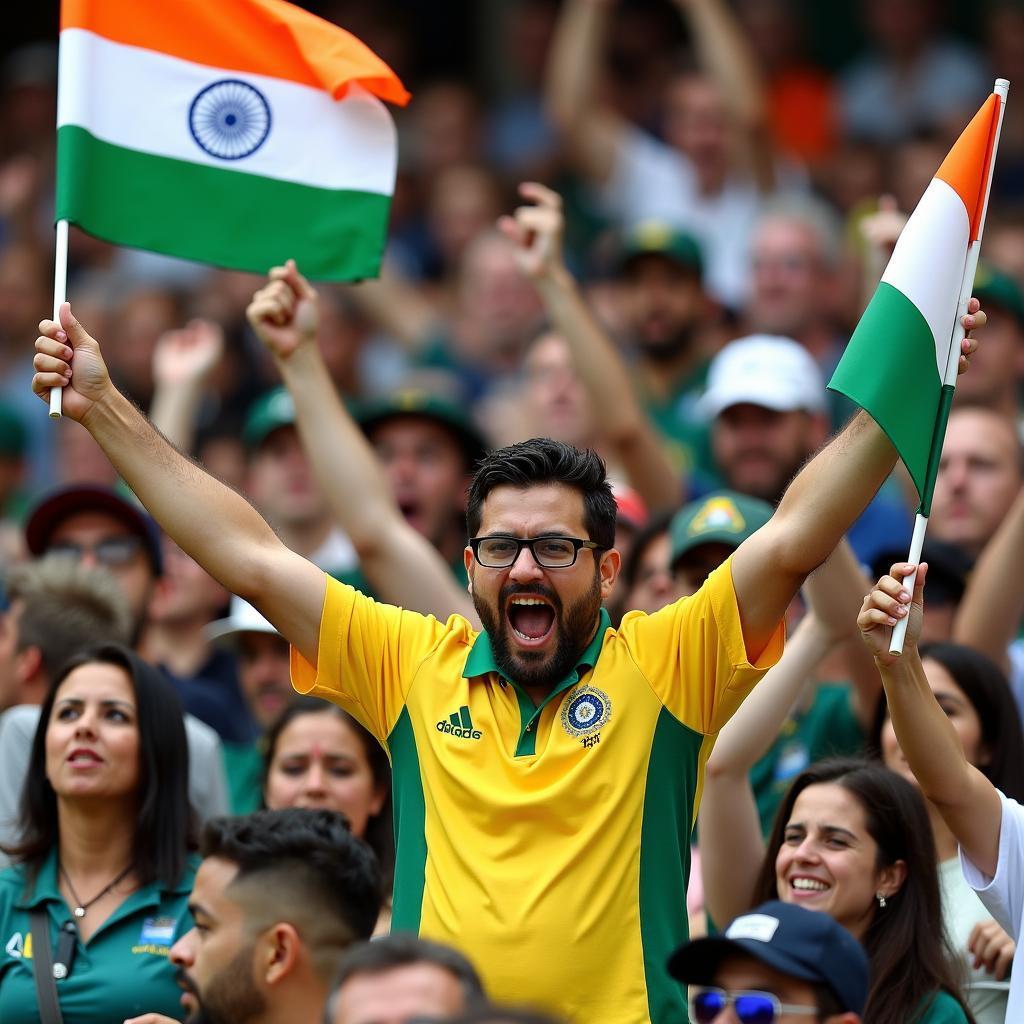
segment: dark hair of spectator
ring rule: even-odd
[[[286,910],[293,913],[314,912],[318,917],[330,916],[344,925],[350,941],[370,938],[380,911],[380,872],[370,846],[350,833],[343,816],[333,811],[296,808],[261,810],[247,816],[211,818],[203,830],[200,851],[204,858],[215,857],[237,864],[238,872],[231,886],[258,878],[266,902],[274,892],[287,903]],[[271,881],[270,874],[278,876],[283,882]]]
[[[560,484],[579,490],[584,502],[584,525],[590,539],[605,549],[614,547],[617,510],[603,460],[592,449],[580,450],[566,443],[546,438],[534,438],[494,450],[479,463],[469,489],[466,518],[469,538],[477,536],[481,525],[484,502],[491,491],[502,486],[525,488],[546,484]]]
[[[349,979],[358,975],[374,975],[405,967],[421,964],[433,965],[450,973],[462,986],[467,1010],[484,1002],[486,997],[480,977],[470,961],[460,952],[449,946],[423,939],[408,933],[394,933],[369,942],[361,943],[352,947],[340,960],[331,993],[327,1003],[328,1021],[338,992]]]
[[[868,831],[878,847],[878,869],[902,860],[906,867],[906,879],[898,892],[888,898],[887,908],[874,907],[874,915],[862,940],[870,961],[871,987],[863,1018],[875,1024],[899,1024],[914,1019],[927,999],[943,989],[961,1003],[953,956],[945,938],[934,844],[930,822],[923,798],[909,781],[878,764],[858,759],[838,758],[820,762],[803,771],[790,786],[777,812],[753,903],[779,898],[776,877],[776,861],[796,799],[806,788],[819,784],[835,784],[847,790],[862,807]]]
[[[133,854],[134,873],[141,886],[157,882],[167,885],[177,884],[185,871],[188,851],[195,848],[195,822],[188,798],[188,750],[182,710],[177,694],[160,672],[127,648],[116,644],[102,644],[88,649],[69,660],[56,675],[43,702],[31,752],[21,804],[21,832],[19,844],[6,850],[14,860],[25,864],[32,879],[59,839],[56,794],[47,778],[45,742],[55,700],[62,684],[73,671],[88,664],[107,664],[123,669],[130,679],[136,702],[136,720],[139,739],[139,780]]]
[[[450,1018],[446,1024],[561,1024],[557,1019],[531,1010],[489,1004],[480,1006],[456,1017]]]
[[[987,762],[976,766],[997,788],[1015,800],[1024,801],[1024,735],[1017,706],[1005,675],[997,665],[983,653],[964,645],[949,643],[923,644],[920,650],[922,659],[932,659],[944,667],[967,698],[978,716],[981,729],[981,741],[988,754]],[[876,714],[870,741],[874,754],[881,755],[881,733],[887,717],[887,705],[883,691]]]
[[[676,510],[668,509],[654,514],[651,518],[636,534],[628,556],[623,562],[619,585],[623,591],[629,590],[636,583],[643,557],[650,544],[666,533]]]
[[[315,698],[300,695],[290,702],[266,732],[263,741],[263,764],[261,790],[265,795],[269,773],[282,732],[295,719],[306,714],[333,714],[348,726],[361,743],[375,784],[383,788],[386,798],[379,813],[369,817],[363,838],[376,855],[381,871],[382,896],[388,897],[392,888],[395,859],[394,836],[392,809],[390,762],[384,749],[368,731],[348,713],[333,703]]]

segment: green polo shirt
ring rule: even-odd
[[[114,1024],[147,1012],[156,1012],[178,1020],[182,1018],[181,991],[175,982],[175,968],[167,956],[173,942],[192,927],[192,919],[187,907],[198,858],[191,858],[182,881],[171,887],[151,883],[130,895],[86,942],[78,941],[70,975],[56,983],[64,1024]],[[52,950],[56,952],[59,927],[73,918],[58,888],[56,855],[53,851],[43,863],[32,892],[26,892],[26,872],[21,865],[0,871],[0,1020],[5,1024],[38,1024],[40,1018],[33,969],[30,910],[44,905],[48,912]]]
[[[230,813],[234,815],[244,815],[257,811],[262,805],[263,755],[261,743],[259,741],[248,743],[222,743],[222,760],[228,785]]]

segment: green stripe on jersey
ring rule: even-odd
[[[829,384],[829,388],[844,394],[870,413],[889,437],[911,474],[920,494],[924,493],[926,473],[942,384],[932,331],[921,312],[903,293],[882,281],[863,315]]]
[[[690,845],[700,753],[705,737],[684,726],[664,707],[660,712],[651,746],[644,797],[640,855],[639,900],[640,926],[649,1014],[652,1024],[665,1024],[688,1020],[684,987],[669,976],[666,965],[669,955],[688,938],[686,891],[690,868]]]
[[[106,241],[234,269],[261,273],[293,256],[304,274],[318,280],[356,280],[378,274],[391,198],[380,194],[318,188],[227,169],[156,156],[100,141],[83,128],[65,125],[58,132],[56,219],[65,219]]]
[[[395,845],[397,853],[396,859],[391,930],[418,933],[422,909],[427,853],[425,834],[425,803],[416,741],[408,710],[404,707],[387,740],[387,746],[391,756]]]

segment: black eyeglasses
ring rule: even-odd
[[[515,563],[524,547],[529,548],[536,563],[543,568],[567,568],[575,564],[580,548],[599,550],[602,546],[590,540],[554,535],[547,535],[531,538],[519,538],[500,535],[470,538],[469,544],[478,563],[487,568],[507,568]]]
[[[774,994],[760,991],[746,991],[728,992],[720,988],[708,987],[691,987],[689,993],[689,1007],[692,1024],[712,1024],[730,1005],[741,1024],[776,1024],[783,1014],[806,1016],[818,1016],[819,1010],[815,1007],[782,1004]]]
[[[142,545],[141,539],[133,535],[103,538],[93,544],[82,544],[71,541],[54,542],[47,550],[45,554],[73,558],[78,561],[87,553],[91,554],[98,564],[107,567],[116,567],[128,564],[141,549]]]

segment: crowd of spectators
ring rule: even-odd
[[[486,451],[541,436],[599,453],[614,485],[623,571],[605,602],[609,626],[691,596],[771,515],[796,472],[854,412],[827,384],[905,221],[996,75],[1024,84],[1024,3],[884,0],[818,6],[791,0],[505,0],[470,8],[477,49],[448,70],[423,51],[438,40],[414,2],[302,4],[353,32],[393,65],[414,96],[397,117],[400,166],[380,279],[343,285],[309,282],[284,258],[268,279],[120,248],[71,229],[68,292],[76,317],[100,340],[112,380],[184,454],[249,499],[288,548],[377,601],[480,626],[467,586],[467,485]],[[51,419],[32,392],[33,341],[51,307],[57,48],[41,42],[5,53],[0,75],[0,864],[0,1019],[40,1020],[39,937],[54,933],[50,962],[63,1019],[238,1022],[544,1021],[567,1008],[534,1002],[524,976],[519,1009],[488,1004],[489,963],[391,928],[399,797],[388,756],[364,723],[328,701],[294,694],[288,640],[253,606],[221,585],[157,526],[83,425]],[[956,730],[965,763],[952,782],[900,731],[921,709],[895,693],[898,670],[879,664],[861,602],[908,550],[917,494],[899,465],[787,612],[787,652],[723,729],[701,775],[703,807],[693,834],[689,893],[674,911],[699,938],[658,968],[691,989],[691,1021],[778,1021],[811,1006],[823,1022],[1003,1022],[1020,910],[990,915],[974,893],[996,876],[999,812],[984,784],[1024,800],[1024,117],[1010,89],[975,293],[988,319],[949,418],[929,526],[920,672]],[[963,778],[990,817],[964,811]],[[794,903],[826,913],[847,930],[795,913]],[[314,335],[320,359],[297,358],[305,333]],[[473,734],[467,706],[449,727]]]

